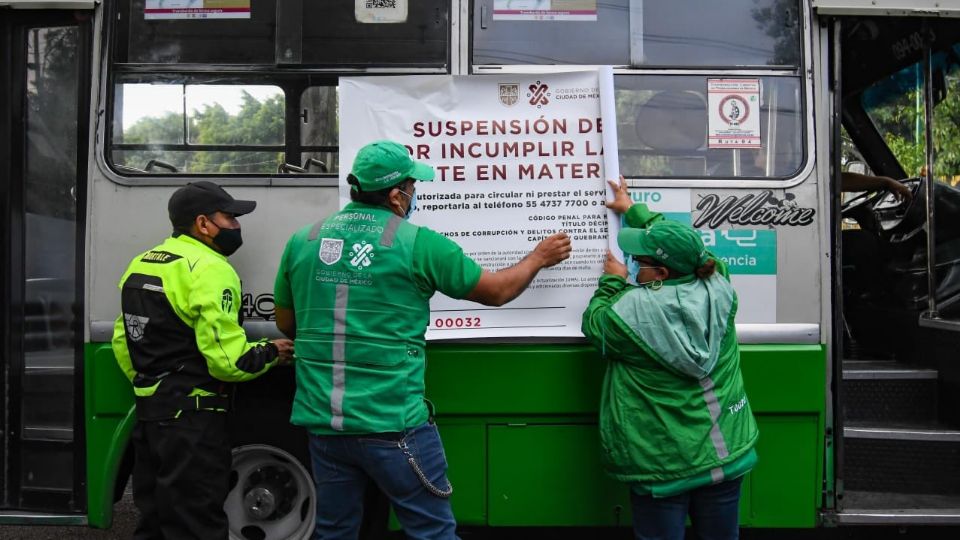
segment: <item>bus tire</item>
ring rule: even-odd
[[[264,444],[252,444],[233,448],[229,490],[224,506],[229,522],[229,535],[231,540],[296,540],[307,539],[313,531],[316,513],[315,491],[311,475],[296,457],[280,448]]]

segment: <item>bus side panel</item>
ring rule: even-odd
[[[817,523],[817,513],[822,504],[826,386],[826,355],[824,346],[799,346],[757,345],[742,347],[743,371],[748,395],[758,420],[760,435],[757,450],[760,461],[751,475],[750,513],[742,515],[741,522],[747,527],[814,527]]]
[[[436,406],[456,494],[452,501],[459,521],[464,525],[608,526],[630,524],[627,489],[605,476],[600,466],[595,422],[604,362],[587,346],[497,345],[433,345],[430,350],[427,377],[428,395]],[[742,347],[742,362],[747,391],[760,426],[759,464],[745,481],[741,506],[741,525],[751,527],[814,527],[820,503],[824,444],[825,355],[822,345],[746,345]],[[107,344],[90,344],[87,348],[87,385],[90,524],[99,527],[109,527],[112,517],[113,487],[132,427],[132,393]]]
[[[445,435],[451,479],[456,489],[454,504],[460,523],[508,526],[609,526],[630,524],[628,489],[605,476],[600,465],[596,415],[604,364],[588,346],[555,347],[506,345],[496,346],[433,345],[428,355],[427,393],[436,406],[441,432],[451,423],[472,425],[470,432],[463,427],[454,446]],[[821,345],[743,345],[742,362],[748,394],[760,427],[759,464],[744,483],[741,505],[741,524],[748,527],[814,527],[820,505],[824,446],[825,352]],[[486,502],[485,508],[476,502],[479,493]]]
[[[88,522],[92,527],[107,528],[112,524],[113,513],[114,489],[119,468],[129,441],[135,419],[133,410],[134,400],[132,387],[117,364],[109,343],[87,343],[85,349],[85,399],[87,440]]]

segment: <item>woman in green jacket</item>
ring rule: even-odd
[[[743,385],[735,323],[737,298],[724,263],[706,250],[699,233],[687,225],[667,219],[632,201],[622,177],[620,183],[611,182],[616,197],[606,205],[626,219],[617,241],[633,271],[608,253],[600,283],[583,316],[582,331],[608,361],[603,385],[599,420],[605,470],[630,487],[636,539],[683,540],[688,513],[694,530],[702,540],[725,540],[738,538],[738,512],[741,478],[756,464],[755,444],[759,433]],[[635,278],[637,285],[628,284],[627,276]]]

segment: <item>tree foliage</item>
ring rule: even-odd
[[[282,145],[284,141],[284,96],[277,95],[261,101],[243,90],[241,106],[236,114],[232,114],[219,103],[205,104],[202,110],[192,110],[185,125],[182,115],[170,112],[162,115],[142,118],[124,131],[120,142],[132,144],[156,144],[156,149],[115,152],[115,163],[144,171],[151,160],[158,160],[176,167],[177,172],[234,174],[239,173],[273,173],[283,161],[283,153],[275,151],[257,151],[257,146]],[[197,150],[175,151],[162,145],[185,144],[198,146],[207,145],[235,145],[248,147],[234,150]]]
[[[872,120],[908,176],[918,176],[925,165],[925,123],[922,88],[915,87],[898,95],[894,94],[881,104],[867,108]],[[958,72],[946,77],[946,96],[934,108],[933,134],[934,148],[934,172],[939,179],[952,179],[960,174],[960,78]]]

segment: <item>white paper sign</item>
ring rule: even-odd
[[[408,7],[407,0],[355,0],[355,17],[356,21],[361,23],[380,24],[401,23],[406,22],[408,14]]]
[[[250,0],[146,0],[144,8],[144,19],[149,20],[176,19],[227,19],[250,18],[251,11]]]
[[[760,79],[707,79],[708,103],[708,148],[761,148],[760,117]]]
[[[597,0],[494,0],[493,11],[493,20],[514,21],[597,21]]]
[[[445,234],[463,247],[464,251],[491,272],[515,264],[542,239],[561,229],[570,233],[575,248],[569,261],[542,271],[523,295],[500,309],[435,295],[427,339],[478,337],[535,337],[580,336],[581,315],[595,288],[607,247],[607,231],[598,80],[596,71],[558,74],[452,77],[425,76],[342,78],[340,84],[341,203],[349,199],[346,175],[358,149],[371,141],[388,137],[408,146],[414,158],[432,164],[438,173],[435,182],[417,184],[418,207],[411,221]]]

